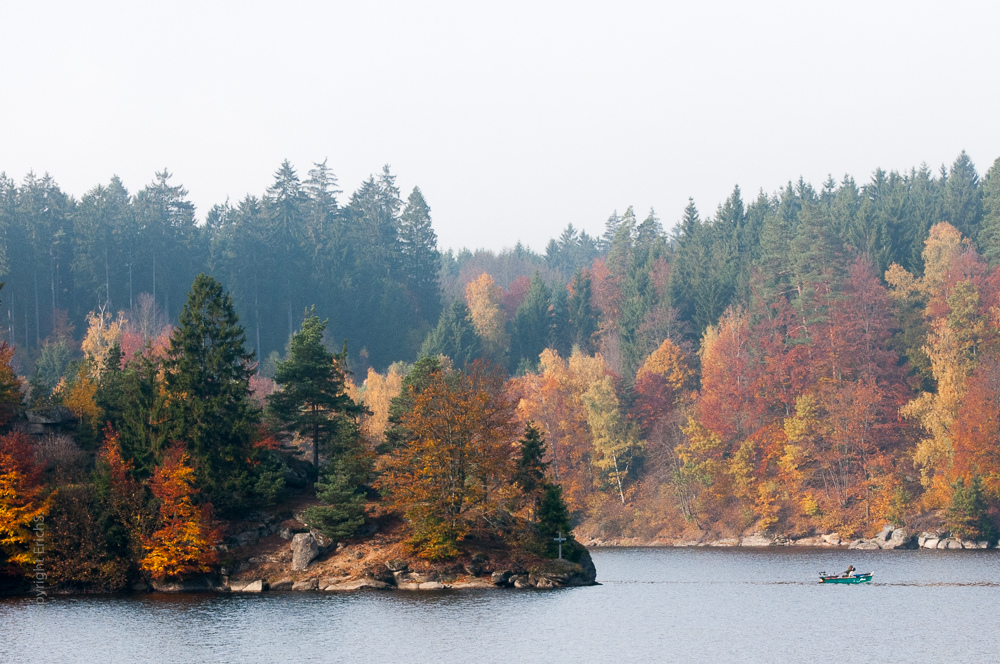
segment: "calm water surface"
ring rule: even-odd
[[[1000,551],[965,552],[933,551],[868,552],[831,550],[617,549],[594,551],[600,587],[536,591],[368,592],[352,594],[272,593],[255,596],[217,596],[213,595],[57,598],[42,606],[23,599],[0,600],[0,663],[38,662],[82,663],[433,662],[795,662],[940,661],[997,661],[1000,651]],[[819,586],[817,571],[841,572],[849,563],[876,574],[871,584],[859,586]]]

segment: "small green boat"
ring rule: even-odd
[[[847,576],[837,575],[830,575],[820,574],[820,583],[843,584],[858,584],[870,582],[873,576],[872,572],[866,573],[855,573]]]

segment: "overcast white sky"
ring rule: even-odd
[[[1000,154],[1000,2],[883,2],[483,3],[355,2],[44,2],[3,0],[0,10],[0,170],[19,180],[30,170],[50,172],[65,190],[78,196],[117,173],[134,193],[166,165],[188,189],[201,217],[212,204],[264,191],[281,160],[287,158],[304,174],[312,162],[327,158],[347,193],[388,162],[404,192],[419,184],[429,202],[442,247],[503,247],[521,240],[539,249],[568,223],[599,234],[608,215],[633,203],[641,216],[652,206],[668,228],[678,219],[689,195],[706,215],[739,183],[747,198],[763,187],[768,193],[800,175],[818,185],[830,173],[866,180],[875,167],[905,169],[925,161],[935,168],[967,149],[982,175]]]

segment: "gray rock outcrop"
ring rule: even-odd
[[[319,554],[319,546],[315,538],[312,533],[300,533],[293,536],[290,546],[292,553],[292,571],[299,571],[305,570],[308,566]]]

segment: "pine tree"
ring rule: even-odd
[[[275,417],[289,429],[312,440],[312,459],[314,468],[319,468],[319,453],[321,445],[329,442],[345,424],[345,420],[359,416],[362,409],[345,394],[345,378],[341,365],[346,358],[345,354],[335,355],[323,347],[322,338],[328,321],[321,321],[312,310],[304,319],[301,329],[291,337],[288,360],[276,363],[275,381],[282,388],[268,396],[268,405]]]
[[[563,356],[568,356],[571,352],[573,340],[573,331],[570,323],[569,312],[568,291],[565,286],[559,285],[554,289],[552,300],[552,330],[549,347],[556,349]]]
[[[677,309],[680,320],[693,323],[697,313],[695,296],[696,288],[701,280],[707,259],[701,235],[703,230],[699,214],[693,200],[690,198],[673,238],[673,259],[668,288],[670,305]]]
[[[274,182],[268,189],[263,204],[267,227],[267,241],[265,245],[274,255],[274,263],[281,268],[277,271],[281,284],[281,299],[286,306],[287,322],[287,336],[291,336],[294,328],[293,311],[302,304],[302,289],[306,282],[307,275],[299,271],[304,265],[304,248],[306,243],[305,214],[309,202],[296,171],[285,159],[274,175]]]

